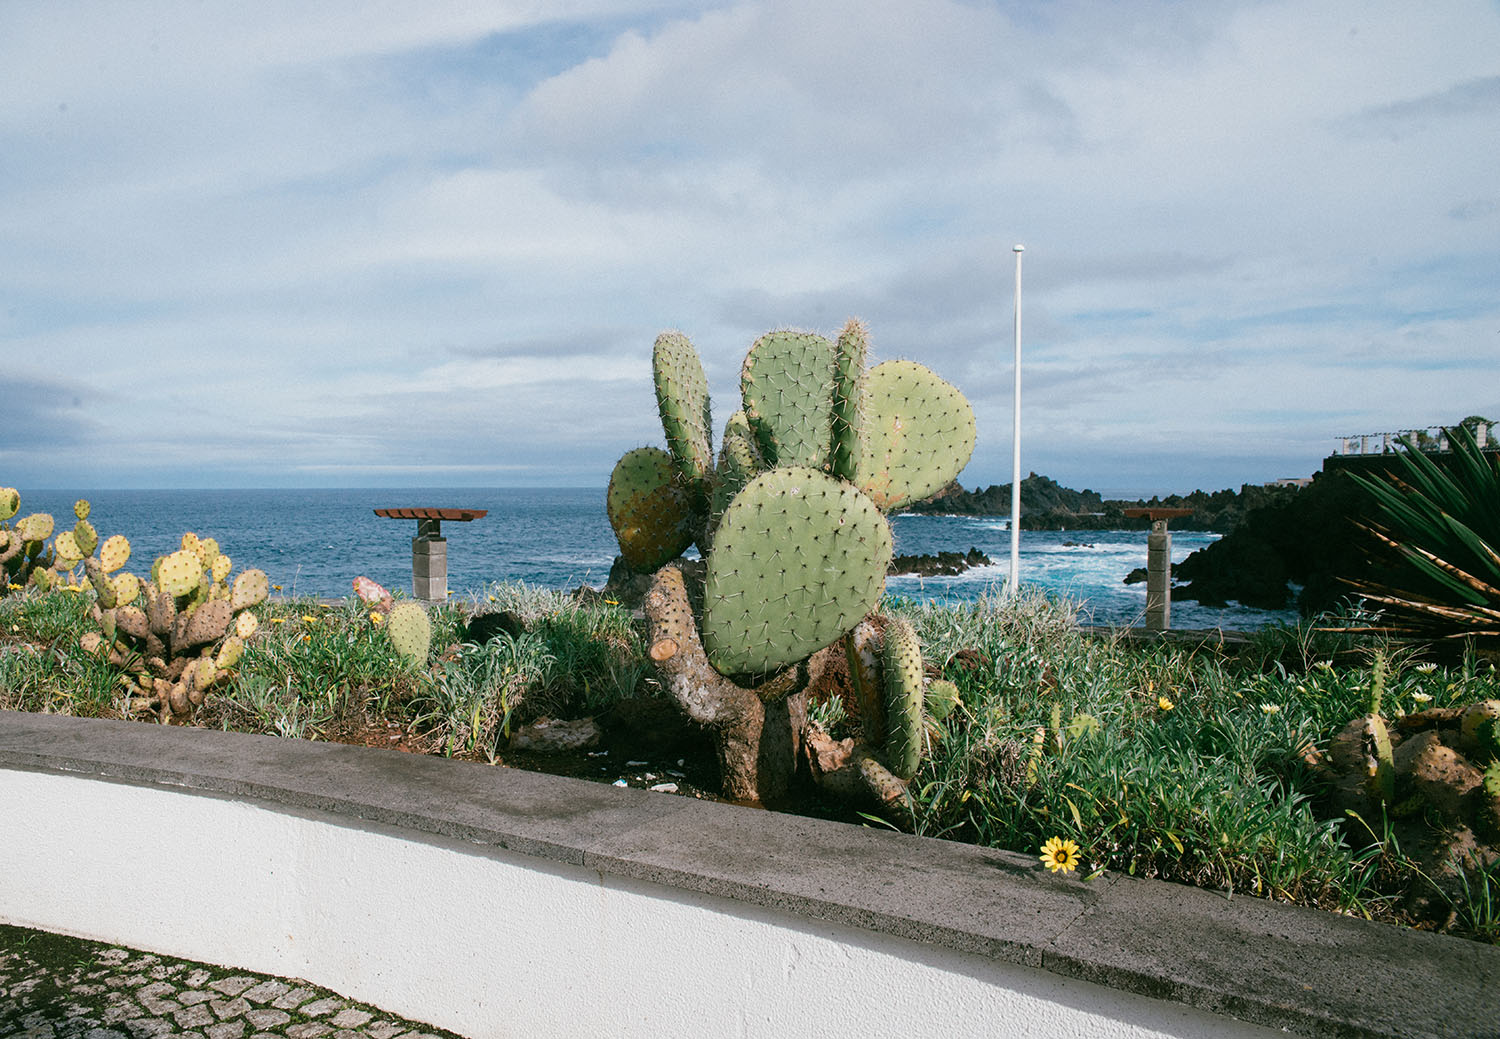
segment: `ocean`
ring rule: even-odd
[[[133,545],[130,570],[143,575],[155,557],[176,548],[185,530],[216,539],[238,569],[258,566],[288,595],[346,596],[356,576],[366,576],[393,590],[411,590],[411,542],[417,522],[376,517],[374,508],[427,506],[487,509],[489,515],[471,522],[444,522],[443,533],[448,540],[449,587],[460,596],[481,595],[493,581],[515,581],[560,590],[603,585],[618,549],[605,513],[603,489],[435,489],[148,490],[47,491],[22,489],[22,515],[49,511],[63,528],[72,525],[72,502],[86,496],[93,506],[90,520],[102,537],[124,533]],[[1020,580],[1079,602],[1082,621],[1107,625],[1139,625],[1145,613],[1145,585],[1122,583],[1131,569],[1146,565],[1145,531],[1022,531]],[[891,577],[886,588],[894,595],[944,602],[964,602],[1000,590],[1009,568],[1009,534],[1005,518],[902,515],[891,520],[898,554],[979,549],[995,562],[951,578]],[[1295,621],[1295,612],[1242,608],[1214,609],[1181,600],[1171,606],[1175,628],[1216,627],[1244,630]],[[1173,532],[1173,562],[1218,538],[1213,533]]]

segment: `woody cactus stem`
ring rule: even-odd
[[[689,717],[713,731],[721,770],[724,796],[737,801],[773,803],[786,796],[801,749],[801,734],[805,725],[807,688],[826,670],[832,650],[824,650],[751,686],[742,686],[721,675],[710,664],[699,636],[681,563],[668,565],[657,571],[643,603],[649,626],[649,651],[668,694]]]

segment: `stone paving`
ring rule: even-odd
[[[188,962],[126,948],[0,924],[0,1039],[150,1039],[172,1036],[188,1039],[462,1039],[453,1033],[406,1020],[301,981]]]

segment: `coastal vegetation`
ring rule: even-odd
[[[908,790],[911,816],[901,824],[917,833],[1037,854],[1053,837],[1076,843],[1076,868],[1086,875],[1111,869],[1500,941],[1500,866],[1415,837],[1402,788],[1387,809],[1341,809],[1335,775],[1319,764],[1351,718],[1364,717],[1377,679],[1392,728],[1421,712],[1500,700],[1500,673],[1475,652],[1441,664],[1377,635],[1322,632],[1310,624],[1265,630],[1244,649],[1095,637],[1080,630],[1068,603],[1030,594],[951,607],[886,598],[879,609],[912,625],[931,671],[957,688],[957,701],[943,719],[924,721],[922,759]],[[376,609],[354,597],[335,603],[272,596],[253,610],[262,619],[233,676],[198,710],[197,725],[295,738],[330,739],[498,764],[522,763],[634,786],[676,772],[683,791],[712,796],[717,766],[709,735],[680,719],[661,689],[641,625],[625,607],[603,599],[502,583],[471,599],[430,608],[434,654],[423,664],[400,654]],[[89,591],[29,591],[0,600],[0,708],[119,719],[131,716],[128,675],[78,645],[92,623]],[[538,755],[512,751],[510,736],[539,719],[599,718],[605,741],[574,754]],[[832,694],[812,701],[808,713],[834,737],[853,736],[861,725],[856,704]],[[799,786],[783,807],[874,823]],[[486,641],[467,641],[473,616],[499,613],[515,621]]]

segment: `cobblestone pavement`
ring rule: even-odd
[[[111,945],[0,924],[0,1039],[152,1039],[169,1036],[197,1039],[461,1039],[453,1033],[408,1021],[301,981],[188,962]]]

